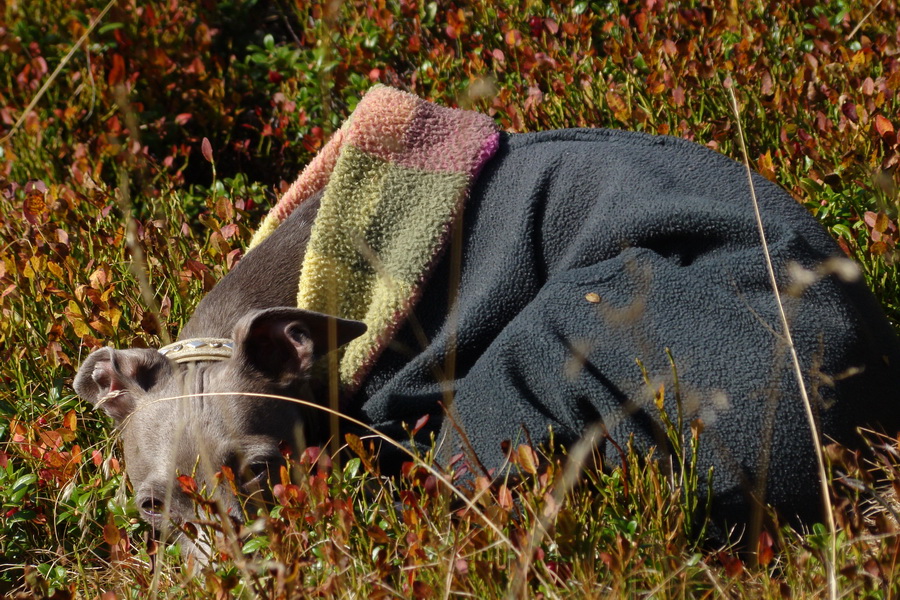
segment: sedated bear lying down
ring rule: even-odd
[[[481,463],[499,474],[504,464],[503,441],[545,443],[572,445],[590,425],[602,422],[612,439],[623,445],[632,435],[638,451],[665,444],[653,395],[661,383],[670,391],[674,380],[666,349],[673,355],[688,422],[702,418],[699,473],[713,467],[714,517],[719,523],[747,524],[759,500],[770,504],[787,520],[809,521],[820,517],[820,493],[813,444],[768,278],[745,171],[739,163],[680,139],[597,129],[494,135],[491,149],[466,188],[455,247],[446,237],[411,294],[408,317],[374,333],[380,344],[359,377],[345,380],[342,411],[401,441],[424,414],[431,418],[416,440],[424,445],[436,433],[444,457],[458,454],[462,429]],[[83,364],[74,383],[80,396],[111,414],[122,433],[127,470],[142,516],[159,527],[163,519],[191,520],[194,510],[173,481],[177,474],[195,472],[199,483],[213,485],[212,473],[227,464],[248,488],[264,483],[267,467],[281,460],[279,442],[302,439],[321,446],[328,434],[321,415],[288,402],[241,395],[244,391],[307,398],[309,366],[328,344],[328,317],[296,308],[301,270],[327,263],[307,247],[315,212],[323,229],[342,223],[325,210],[330,195],[352,195],[370,179],[338,179],[339,164],[324,191],[307,197],[204,298],[178,339],[226,339],[200,348],[201,356],[144,349],[97,349]],[[783,189],[753,175],[771,256],[783,296],[803,375],[823,439],[854,445],[860,425],[896,433],[900,426],[900,345],[875,299],[860,280],[834,273],[842,255],[830,236]],[[357,266],[371,277],[382,277],[397,250],[389,230],[359,253],[379,259]],[[336,322],[337,345],[369,335],[358,314]],[[404,457],[383,447],[382,469],[396,470]],[[619,463],[615,448],[606,440],[598,449],[611,465]],[[387,199],[404,195],[384,180],[377,184]],[[445,419],[442,403],[452,396],[454,427]],[[797,286],[800,267],[816,277]],[[666,393],[667,410],[674,415],[674,395]],[[226,508],[238,500],[221,491]],[[352,301],[367,300],[365,288]],[[645,382],[638,359],[652,381]]]

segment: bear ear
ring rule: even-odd
[[[74,381],[74,387],[77,394],[96,408],[101,408],[119,424],[132,413],[135,407],[137,395],[150,389],[164,376],[170,372],[171,366],[167,360],[155,350],[143,349],[115,350],[111,348],[102,348],[90,354],[80,368]]]
[[[251,313],[244,317],[235,328],[234,334],[236,357],[242,365],[247,365],[272,380],[304,378],[315,360],[327,352],[329,348],[329,328],[333,322],[336,336],[336,348],[350,341],[365,332],[366,326],[361,322],[342,319],[296,308],[273,308]]]

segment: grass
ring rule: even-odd
[[[690,596],[819,597],[827,587],[827,564],[834,562],[839,596],[897,597],[900,544],[890,505],[874,492],[876,479],[897,487],[897,440],[872,440],[877,466],[839,448],[826,448],[838,533],[833,540],[826,527],[766,532],[754,562],[729,550],[697,547],[687,514],[705,494],[690,477],[676,481],[657,463],[623,449],[621,465],[575,486],[557,465],[538,473],[530,447],[515,449],[509,485],[470,490],[475,508],[466,508],[418,462],[397,481],[380,479],[365,441],[349,440],[357,458],[336,467],[312,451],[293,459],[296,476],[276,490],[277,506],[250,515],[251,526],[222,543],[214,564],[191,575],[172,548],[149,545],[128,492],[108,423],[73,396],[73,371],[90,350],[106,345],[151,346],[176,333],[200,297],[238,260],[259,218],[375,81],[402,87],[434,101],[488,112],[507,130],[527,131],[576,126],[606,126],[687,137],[741,160],[738,126],[724,84],[736,90],[751,166],[790,191],[832,232],[848,255],[856,260],[893,323],[900,324],[897,182],[900,72],[897,6],[882,2],[765,3],[363,2],[118,2],[99,20],[108,2],[36,0],[3,5],[0,30],[0,593],[31,597],[304,597],[511,597]],[[143,252],[151,298],[143,298],[131,258]],[[121,199],[129,198],[135,222],[130,236]],[[679,441],[689,463],[693,439]],[[209,139],[213,165],[204,157],[203,138]],[[216,510],[198,495],[198,510]]]

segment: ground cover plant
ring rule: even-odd
[[[709,596],[818,597],[827,590],[829,528],[766,531],[751,554],[696,545],[697,525],[684,516],[704,498],[690,471],[692,451],[703,435],[677,441],[686,467],[676,476],[658,463],[635,456],[621,439],[622,464],[573,487],[573,474],[558,466],[537,469],[538,454],[527,446],[509,449],[515,477],[491,489],[481,480],[462,503],[423,461],[411,462],[400,481],[382,481],[366,440],[345,439],[353,459],[338,461],[314,449],[291,459],[295,473],[275,488],[276,505],[260,512],[248,507],[248,526],[225,534],[210,564],[183,570],[176,549],[154,543],[134,510],[109,424],[75,397],[70,384],[76,367],[89,351],[104,345],[155,347],[174,336],[202,294],[238,261],[260,217],[376,81],[396,86],[437,102],[485,111],[510,132],[599,125],[686,137],[742,160],[730,90],[735,92],[752,166],[793,193],[831,232],[856,262],[894,324],[900,325],[897,167],[900,162],[900,19],[894,2],[553,2],[289,1],[36,0],[3,3],[0,24],[0,548],[0,593],[18,598],[131,597],[504,597]],[[895,597],[900,591],[896,516],[877,482],[898,486],[898,440],[872,437],[876,466],[840,448],[827,448],[837,524],[836,589],[841,596]],[[214,507],[186,476],[180,483],[196,497],[199,515],[214,529]]]

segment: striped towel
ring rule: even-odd
[[[341,359],[341,382],[349,392],[356,389],[413,308],[432,269],[448,242],[450,230],[481,168],[497,150],[500,134],[488,115],[436,106],[411,94],[377,85],[364,96],[357,108],[303,172],[265,219],[251,242],[252,249],[275,230],[297,206],[319,190],[325,190],[301,271],[297,307],[366,322],[369,331],[349,344]]]

